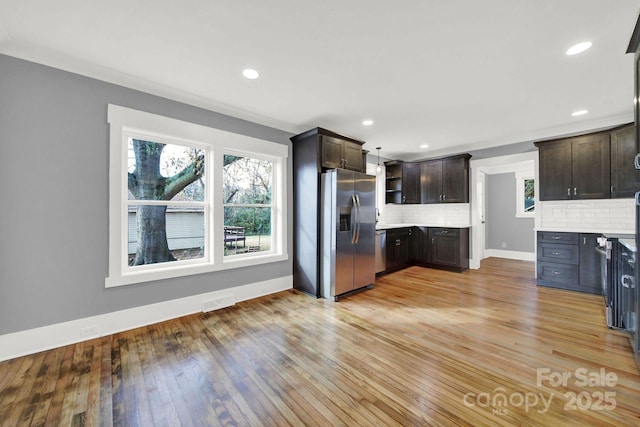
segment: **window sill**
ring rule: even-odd
[[[239,268],[248,267],[278,262],[287,261],[289,257],[287,254],[269,254],[260,256],[260,255],[249,258],[226,259],[220,264],[208,264],[169,266],[160,270],[149,271],[149,270],[133,272],[129,272],[120,276],[110,276],[105,279],[105,288],[109,288],[174,278]]]
[[[535,219],[535,213],[516,213],[515,216],[517,218],[524,218]]]

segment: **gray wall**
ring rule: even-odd
[[[516,204],[516,184],[515,173],[486,175],[486,210],[485,214],[486,222],[485,248],[511,251],[534,252],[534,218],[515,218]],[[506,248],[502,247],[502,242],[506,242]]]
[[[108,146],[107,104],[111,103],[284,144],[290,146],[289,133],[104,82],[6,56],[0,56],[0,334],[4,334],[221,289],[292,275],[292,261],[105,289],[104,281],[108,272]],[[289,216],[291,220],[292,185],[289,181]],[[288,224],[288,247],[292,247],[292,226]],[[292,170],[289,156],[288,171]]]

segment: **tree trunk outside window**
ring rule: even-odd
[[[128,188],[137,200],[170,200],[187,186],[204,175],[204,153],[197,152],[194,160],[173,176],[163,177],[160,171],[160,164],[162,152],[166,145],[159,143],[133,139],[133,149],[135,157],[135,170],[128,174]],[[166,205],[161,206],[137,205],[137,241],[138,245],[136,255],[132,265],[141,265],[173,261],[177,260],[168,248],[166,225]]]

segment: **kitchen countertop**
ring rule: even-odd
[[[407,224],[401,224],[397,223],[393,224],[384,224],[378,223],[380,224],[376,224],[376,230],[382,230],[398,228],[412,227],[416,226],[429,227],[454,228],[470,228],[472,225],[464,224],[459,224],[454,225],[446,224],[448,225],[439,224],[425,223],[413,224],[415,223]]]

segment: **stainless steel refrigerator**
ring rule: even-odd
[[[341,169],[335,169],[323,173],[321,180],[322,204],[321,227],[321,297],[336,299],[361,289],[373,286],[375,279],[375,176]]]

